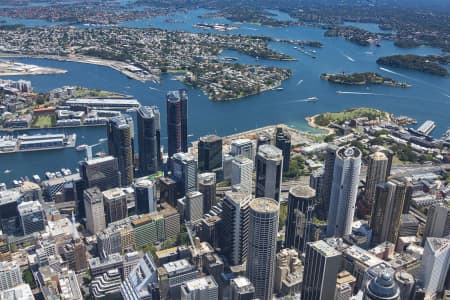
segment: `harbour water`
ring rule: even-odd
[[[188,131],[192,140],[209,133],[225,135],[271,124],[282,123],[304,130],[314,131],[308,127],[304,117],[328,111],[338,111],[354,107],[372,107],[415,118],[421,123],[426,120],[433,120],[437,126],[433,134],[440,137],[450,125],[450,79],[417,72],[391,68],[380,70],[375,61],[379,56],[407,53],[423,55],[442,53],[439,49],[423,47],[412,49],[401,49],[394,46],[392,42],[382,40],[382,46],[361,47],[339,38],[325,38],[323,29],[307,27],[271,28],[250,24],[233,24],[241,28],[227,33],[232,34],[264,35],[284,39],[314,40],[322,42],[325,46],[321,49],[305,48],[309,51],[315,50],[316,60],[296,50],[293,45],[280,43],[271,43],[271,48],[295,57],[296,61],[278,61],[260,60],[232,51],[225,51],[220,55],[236,57],[238,63],[259,64],[288,68],[293,71],[293,76],[281,84],[283,89],[271,91],[235,101],[219,102],[211,101],[199,90],[188,87],[173,79],[173,74],[163,76],[161,84],[143,83],[130,79],[111,68],[87,64],[41,59],[22,58],[16,61],[68,70],[67,74],[8,77],[15,80],[23,78],[31,81],[36,91],[42,92],[65,85],[75,85],[129,94],[145,105],[156,105],[160,107],[161,115],[162,136],[166,137],[165,106],[165,95],[167,91],[187,87],[189,96],[189,116]],[[70,149],[0,155],[0,181],[9,183],[16,178],[67,168],[74,169],[84,154]],[[321,73],[362,72],[371,71],[414,85],[407,89],[382,86],[344,86],[332,84],[319,78]],[[124,23],[122,26],[146,28],[150,27],[197,32],[213,32],[192,27],[195,23],[233,23],[223,19],[198,19],[206,10],[197,10],[189,13],[176,16],[167,16]],[[93,144],[105,136],[105,129],[101,127],[55,130],[78,134],[77,144]],[[167,23],[167,19],[180,19],[184,23]],[[301,101],[315,96],[320,100],[316,102]],[[106,151],[105,146],[101,145],[94,151]],[[5,169],[11,170],[10,174],[3,174]],[[338,90],[345,91],[345,94],[336,94]]]

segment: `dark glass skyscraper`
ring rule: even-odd
[[[154,106],[140,106],[137,116],[138,130],[139,174],[144,175],[153,174],[160,170],[161,166],[160,134],[160,113],[158,107]]]
[[[183,89],[176,91],[172,91],[167,94],[167,123],[168,145],[168,154],[170,159],[175,153],[182,152],[187,152],[187,102],[188,100],[187,91]]]
[[[288,213],[286,222],[285,241],[285,248],[295,248],[300,252],[304,252],[307,241],[309,243],[312,218],[314,207],[314,202],[316,198],[316,191],[308,186],[297,186],[290,189],[288,199]]]
[[[119,170],[121,174],[121,186],[129,186],[133,182],[134,176],[134,164],[133,162],[134,158],[133,147],[134,131],[132,118],[127,115],[122,115],[116,117],[110,118],[107,124],[107,128],[108,146],[109,154],[117,158]]]
[[[200,172],[210,172],[218,169],[222,167],[222,139],[215,135],[207,135],[199,139],[198,146],[198,168]]]
[[[286,129],[284,129],[281,127],[277,127],[275,133],[275,146],[281,150],[282,150],[283,158],[283,172],[288,172],[290,168],[290,163],[291,141],[291,137],[289,133]]]

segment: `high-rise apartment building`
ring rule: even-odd
[[[334,299],[337,275],[341,266],[342,254],[323,240],[318,241],[307,244],[305,254],[305,264],[304,269],[301,300],[323,300]]]
[[[105,211],[105,215],[107,224],[121,220],[128,216],[127,203],[126,194],[122,190],[118,188],[107,190],[103,192],[104,203]]]
[[[300,252],[304,252],[306,245],[306,243],[310,241],[312,220],[316,195],[315,190],[307,186],[297,186],[290,189],[288,199],[288,210],[286,223],[285,240],[285,247],[290,248],[294,248]]]
[[[253,162],[254,161],[242,156],[237,156],[239,157],[234,158],[232,162],[231,171],[231,182],[233,189],[242,192],[250,194],[252,193],[252,187],[253,179],[252,181],[253,167]]]
[[[177,194],[177,185],[175,181],[170,178],[166,177],[163,177],[159,179],[160,196],[159,200],[161,203],[165,202],[169,204],[174,207],[176,207],[177,203],[176,204]]]
[[[216,174],[212,172],[208,173],[202,173],[198,175],[198,189],[201,194],[202,192],[203,198],[203,213],[207,213],[216,202]]]
[[[419,274],[419,280],[425,291],[425,298],[434,299],[438,293],[443,291],[446,279],[448,275],[450,263],[450,238],[438,238],[430,237],[426,239]]]
[[[356,202],[361,164],[361,151],[355,147],[342,147],[337,150],[334,165],[330,204],[328,215],[327,235],[330,236],[342,237],[351,233]]]
[[[450,235],[450,208],[442,203],[437,205],[433,205],[428,211],[425,229],[423,236],[424,243],[427,237],[432,237],[439,237],[437,238],[444,237]]]
[[[45,230],[45,215],[44,210],[40,202],[36,201],[29,201],[27,202],[23,202],[18,205],[17,210],[18,208],[20,222],[23,234],[27,235]]]
[[[281,150],[282,151],[283,159],[283,172],[288,172],[290,168],[290,164],[291,142],[291,136],[287,130],[286,128],[281,127],[277,127],[275,131],[275,136],[274,138],[275,142],[275,146]]]
[[[255,157],[255,155],[254,146],[252,141],[248,139],[237,139],[232,141],[230,154],[235,157],[240,156],[241,156],[245,157],[253,161]]]
[[[385,182],[386,181],[386,177],[388,165],[388,159],[383,152],[375,152],[369,156],[368,166],[366,178],[365,193],[365,199],[368,206],[369,212],[370,213],[374,204],[375,198],[376,186]]]
[[[107,124],[108,150],[110,155],[117,158],[118,162],[118,168],[120,172],[120,186],[128,186],[132,184],[134,177],[134,153],[133,148],[134,132],[133,121],[131,117],[127,115],[123,115],[110,118]]]
[[[101,231],[106,228],[106,224],[105,217],[103,199],[103,195],[101,191],[98,187],[95,187],[84,190],[84,203],[86,219],[86,228],[90,233],[95,234]]]
[[[91,159],[80,162],[80,171],[82,178],[84,182],[85,188],[89,188],[98,187],[102,191],[113,188],[118,187],[120,182],[120,174],[118,164],[118,159],[112,156],[106,156],[104,157]]]
[[[222,139],[216,135],[207,135],[199,139],[198,146],[198,168],[200,172],[211,172],[218,169],[222,168]]]
[[[188,153],[175,153],[172,158],[172,178],[176,181],[177,185],[177,191],[180,198],[190,192],[198,191],[197,162],[192,154]]]
[[[20,269],[20,266],[15,262],[2,261],[1,263],[0,261],[0,291],[3,291],[14,287],[22,283],[22,273]]]
[[[267,198],[256,198],[250,202],[249,217],[248,245],[247,268],[247,276],[254,285],[255,289],[255,297],[264,300],[270,300],[273,296],[276,247],[279,217],[279,203],[273,199]]]
[[[329,210],[332,187],[333,179],[334,166],[337,152],[338,149],[337,145],[329,144],[326,150],[326,154],[324,172],[322,180],[322,189],[321,205],[323,213],[327,216]]]
[[[247,257],[248,245],[249,208],[250,203],[252,199],[251,195],[241,192],[226,192],[222,204],[222,210],[223,234],[220,240],[222,251],[229,261],[231,265],[239,265],[244,263]]]
[[[156,187],[154,182],[146,177],[144,177],[136,180],[134,184],[135,204],[135,210],[137,214],[145,214],[150,213],[156,210],[157,203],[156,192]]]
[[[167,94],[167,123],[168,145],[168,154],[170,159],[175,153],[183,152],[187,152],[187,114],[188,116],[187,107],[188,98],[186,90],[182,89],[177,91],[172,91]]]
[[[282,151],[276,147],[271,145],[262,145],[259,149],[256,158],[256,182],[255,197],[267,197],[279,201],[283,166],[283,158]]]
[[[391,180],[384,184],[380,184],[376,186],[375,201],[372,213],[370,226],[372,230],[372,245],[377,245],[385,241],[389,241],[396,244],[399,233],[403,207],[406,191],[406,187],[404,183],[396,180]]]
[[[162,165],[160,137],[160,115],[159,108],[155,106],[142,106],[138,109],[137,118],[139,165],[139,173],[142,175],[146,175],[153,174],[160,170]]]

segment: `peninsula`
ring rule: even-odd
[[[449,76],[448,70],[439,64],[450,64],[450,55],[444,56],[435,56],[431,55],[427,56],[421,56],[409,54],[407,55],[396,55],[390,56],[380,57],[376,62],[381,65],[408,69],[422,72],[445,77],[445,76]]]
[[[352,73],[344,74],[346,73],[339,74],[341,73],[331,74],[325,73],[321,74],[320,78],[327,81],[338,84],[349,85],[369,85],[367,84],[384,85],[405,88],[411,87],[411,85],[403,82],[399,82],[387,77],[382,76],[379,74],[371,72],[366,72],[364,73]]]
[[[289,70],[278,68],[269,68],[258,65],[234,65],[227,63],[221,63],[220,53],[225,50],[233,50],[257,58],[276,60],[295,60],[286,54],[277,52],[269,48],[269,39],[262,37],[237,35],[192,33],[154,29],[136,29],[116,27],[108,28],[83,29],[71,27],[46,27],[28,28],[21,27],[16,30],[0,30],[0,51],[13,55],[43,57],[66,60],[76,60],[82,62],[106,65],[110,65],[130,77],[145,81],[151,80],[158,81],[161,74],[168,73],[180,73],[177,79],[200,88],[214,100],[226,100],[244,97],[275,88],[291,75]],[[218,83],[210,88],[210,83]]]
[[[56,74],[62,74],[68,72],[65,70],[55,68],[43,67],[35,65],[16,62],[12,60],[0,60],[0,76],[8,76],[29,75],[33,75]]]

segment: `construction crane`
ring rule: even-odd
[[[93,148],[102,144],[106,141],[108,140],[106,139],[99,139],[99,142],[95,144],[91,145],[86,145],[86,150],[85,148],[87,160],[92,160],[93,155],[92,154],[92,150]]]

